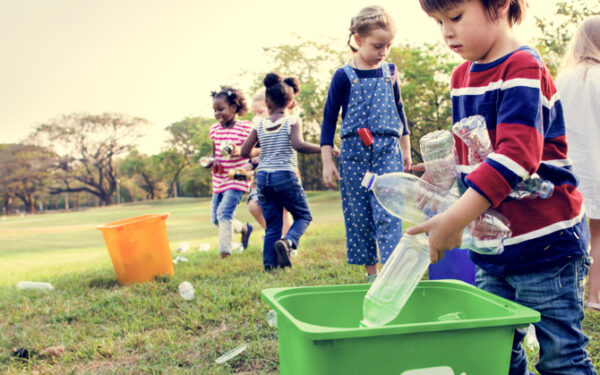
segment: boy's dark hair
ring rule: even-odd
[[[505,4],[506,1],[510,2],[508,14],[508,18],[512,25],[520,23],[524,15],[527,4],[525,0],[478,0],[488,12],[492,20],[496,20],[498,16],[497,12],[499,7]],[[438,11],[442,11],[461,3],[467,0],[419,0],[422,8],[426,13],[430,15],[434,12]]]
[[[278,73],[270,73],[265,76],[263,82],[266,88],[265,96],[278,107],[283,108],[287,107],[290,103],[300,91],[300,88],[298,79],[294,77],[290,77],[283,79]]]
[[[236,105],[236,113],[240,116],[244,116],[248,111],[248,106],[244,95],[242,91],[234,88],[230,86],[221,86],[220,91],[212,91],[211,94],[212,98],[222,97],[226,100],[229,105]]]

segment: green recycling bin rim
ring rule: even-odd
[[[367,291],[371,284],[294,287],[272,288],[264,289],[261,293],[263,300],[284,316],[298,328],[299,334],[314,340],[324,340],[378,336],[454,330],[513,325],[518,326],[540,321],[540,313],[534,310],[457,280],[426,280],[420,282],[416,290],[420,290],[432,288],[441,289],[460,289],[465,293],[476,295],[490,303],[501,306],[511,314],[505,316],[465,319],[405,324],[391,324],[378,327],[359,327],[359,321],[355,328],[328,327],[306,323],[296,318],[278,302],[288,296],[295,296],[314,293],[318,290],[326,288],[328,293],[354,293],[358,291]]]

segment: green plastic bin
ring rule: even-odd
[[[421,281],[398,317],[387,325],[375,328],[358,327],[362,316],[363,299],[370,284],[264,289],[261,296],[277,313],[280,373],[284,375],[300,374],[311,375],[325,374],[462,375],[504,375],[508,373],[514,331],[540,319],[538,312],[484,291],[464,282],[452,280]]]

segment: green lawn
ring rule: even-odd
[[[260,291],[267,287],[364,283],[363,269],[345,264],[344,230],[338,192],[309,192],[308,196],[314,220],[302,241],[300,255],[293,259],[294,269],[268,273],[262,272],[261,231],[253,233],[248,251],[222,260],[218,258],[216,229],[209,219],[209,199],[180,199],[121,205],[82,211],[7,218],[0,221],[0,347],[0,374],[31,373],[137,373],[254,374],[278,374],[277,331],[267,325],[265,317],[269,308],[260,298]],[[97,225],[142,214],[168,212],[167,226],[173,257],[181,241],[189,242],[188,262],[175,264],[175,276],[159,278],[154,282],[122,287],[116,281],[109,257]],[[592,338],[590,349],[596,368],[600,369],[600,313],[586,317],[585,330]],[[56,344],[66,347],[65,356],[56,358],[35,354],[28,362],[12,357],[12,348],[23,347],[37,351]],[[50,281],[56,289],[51,292],[17,291],[14,286],[20,280]],[[195,286],[196,297],[188,303],[179,297],[176,286],[185,279]],[[248,348],[243,354],[221,365],[215,363],[216,357],[241,344],[247,344]],[[251,221],[245,205],[240,205],[237,215],[240,220]],[[205,242],[211,243],[211,252],[197,252],[198,245]]]

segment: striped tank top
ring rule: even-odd
[[[259,158],[259,164],[257,168],[257,172],[264,171],[268,172],[281,171],[290,171],[295,172],[297,169],[297,154],[292,146],[290,136],[291,130],[291,126],[298,123],[299,119],[294,116],[284,116],[273,123],[268,118],[259,120],[257,127],[257,134],[261,152]],[[281,126],[274,128],[279,125]]]

